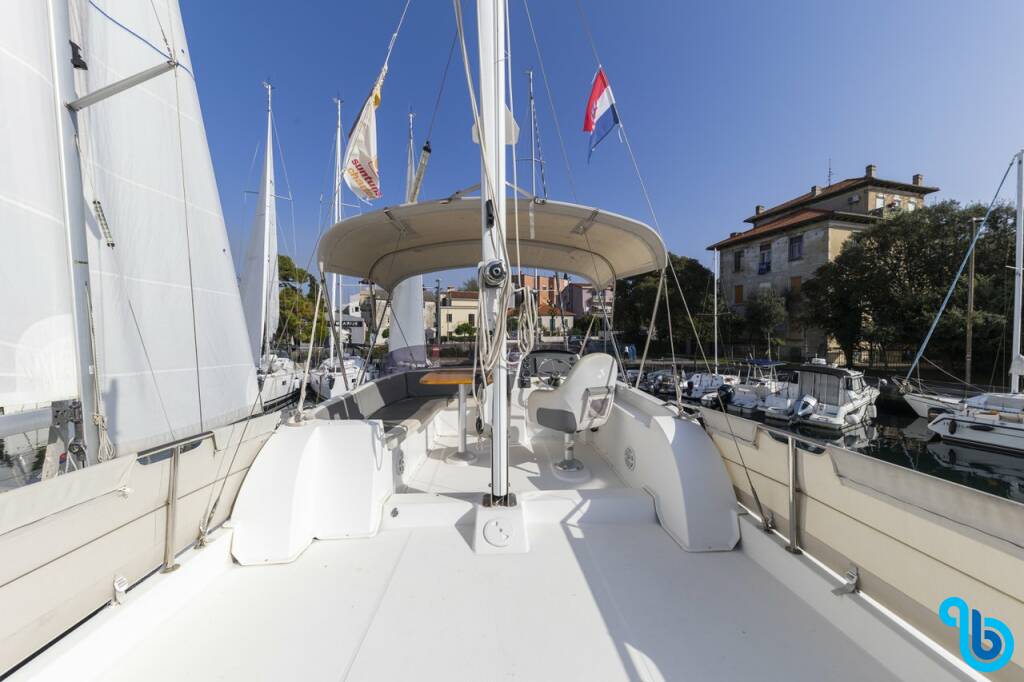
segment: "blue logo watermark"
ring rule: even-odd
[[[965,662],[979,672],[994,672],[1005,666],[1011,659],[1014,648],[1014,638],[1010,628],[1003,622],[993,617],[984,617],[978,610],[969,608],[965,600],[955,596],[944,599],[939,608],[939,616],[946,626],[959,628],[959,645],[960,653]],[[955,616],[953,610],[959,612]]]

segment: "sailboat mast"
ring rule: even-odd
[[[270,274],[277,263],[269,262],[276,257],[276,248],[271,249],[271,229],[276,230],[276,225],[272,225],[270,217],[275,207],[274,184],[272,121],[272,85],[266,80],[263,84],[267,92],[267,122],[265,156],[261,195],[263,199],[263,252],[267,260],[262,270],[262,283],[261,288],[262,294],[260,310],[260,327],[263,331],[263,339],[261,347],[261,356],[267,354],[273,334],[276,330],[269,329],[268,320],[268,308],[272,297],[277,296],[278,292],[269,290],[272,284]]]
[[[505,0],[477,0],[481,117],[480,141],[482,145],[481,184],[482,260],[484,264],[499,262],[507,278],[508,265],[504,258],[506,205],[505,94]],[[491,328],[502,330],[490,341],[498,347],[498,359],[494,366],[491,396],[491,495],[494,503],[503,504],[508,496],[507,351],[507,340],[503,325],[499,325],[499,317],[504,315],[504,287],[486,286],[482,291],[485,312],[491,322]]]
[[[537,133],[534,89],[533,70],[529,68],[526,72],[528,77],[529,91],[529,99],[531,123],[531,153],[530,157],[531,165],[531,196],[536,198],[536,168],[537,162],[536,151],[537,147],[536,140],[536,133]],[[541,303],[540,298],[539,270],[534,267],[534,289],[537,299],[536,304],[538,311]],[[536,325],[535,333],[536,339],[534,340],[539,342],[541,334],[540,325]],[[534,235],[531,229],[531,237]]]
[[[336,97],[332,99],[336,106],[335,166],[332,196],[332,221],[334,225],[341,221],[342,214],[342,154],[341,99]],[[331,272],[328,276],[328,299],[327,303],[333,314],[331,319],[336,323],[340,316],[339,275]],[[335,356],[335,334],[329,334],[329,366],[333,368]],[[343,351],[339,348],[338,353],[344,372],[343,361]]]
[[[77,114],[61,104],[76,100],[70,38],[71,34],[67,2],[49,2],[53,75],[58,104],[56,115],[61,138],[60,157],[66,235],[69,261],[78,386],[82,417],[75,425],[76,439],[85,449],[86,462],[97,463],[99,454],[99,427],[93,415],[98,415],[97,392],[98,371],[95,366],[91,315],[89,299],[89,268],[86,226],[85,196],[77,143]]]
[[[718,292],[720,272],[720,262],[719,253],[716,248],[713,253],[714,281],[714,290],[713,303],[714,307],[713,320],[713,332],[714,338],[713,342],[714,350],[714,374],[718,375],[718,315],[719,311],[718,300]]]
[[[1024,358],[1021,353],[1022,284],[1024,286],[1024,149],[1017,154],[1016,232],[1014,282],[1013,353],[1011,361],[1011,373],[1010,392],[1017,393],[1021,388],[1020,381],[1024,367]]]

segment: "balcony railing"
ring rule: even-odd
[[[758,274],[763,275],[771,272],[771,261],[758,262]]]

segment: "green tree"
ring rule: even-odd
[[[573,334],[583,336],[590,328],[592,335],[600,330],[600,321],[595,319],[593,315],[588,314],[584,314],[574,318],[571,331]],[[591,327],[592,320],[594,326]]]
[[[476,328],[467,322],[464,322],[457,325],[453,333],[456,336],[476,336]]]
[[[769,343],[775,329],[786,320],[786,307],[784,298],[769,287],[761,290],[748,301],[745,306],[744,316],[748,338],[755,347],[762,341]]]
[[[666,270],[665,289],[662,293],[658,314],[655,319],[655,330],[658,342],[651,345],[658,353],[668,352],[669,320],[666,314],[666,301],[671,314],[671,330],[676,353],[695,352],[698,337],[706,355],[711,352],[713,321],[713,272],[694,259],[670,253],[670,262],[675,274]],[[623,341],[640,345],[645,339],[656,297],[661,272],[652,272],[637,276],[618,280],[615,293],[613,321],[616,330],[622,332]],[[720,316],[720,333],[728,328],[729,320]],[[728,310],[720,298],[720,311]]]
[[[904,211],[853,236],[845,243],[838,257],[818,270],[804,286],[803,320],[833,336],[851,360],[852,350],[865,341],[883,349],[915,350],[922,342],[963,259],[973,234],[973,219],[983,217],[986,207],[976,204],[963,206],[952,200],[914,211]],[[974,325],[974,357],[980,366],[1006,362],[1007,345],[1004,341],[1007,321],[1012,299],[1012,272],[1014,217],[1011,206],[997,205],[976,247],[976,277]],[[961,278],[925,355],[952,368],[962,366],[965,341],[967,275]]]
[[[473,277],[468,279],[464,281],[461,287],[461,290],[466,291],[479,291],[479,284],[477,278]]]

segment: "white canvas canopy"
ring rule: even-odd
[[[318,260],[324,270],[367,279],[390,291],[400,282],[412,276],[448,269],[477,266],[480,259],[481,204],[478,196],[430,201],[387,208],[346,219],[333,226],[321,239],[318,248]],[[575,274],[590,281],[599,288],[609,285],[616,279],[659,269],[666,265],[667,255],[663,241],[653,229],[638,221],[591,207],[552,201],[519,200],[519,248],[522,266]],[[506,220],[507,243],[510,263],[516,265],[515,228],[515,202],[509,201]]]

